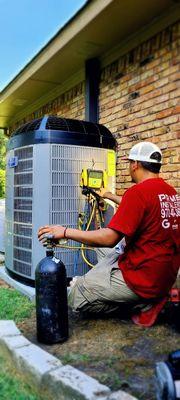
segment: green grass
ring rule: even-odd
[[[0,288],[0,320],[13,320],[16,322],[18,322],[22,320],[31,316],[31,313],[34,308],[33,304],[27,297],[23,296],[17,291],[11,288]]]
[[[83,362],[84,364],[88,364],[89,361],[91,361],[91,357],[89,355],[85,354],[79,354],[79,353],[77,354],[69,352],[69,353],[63,356],[62,355],[62,360],[64,364],[72,364],[70,363],[74,362],[74,364]]]
[[[18,374],[16,370],[9,365],[5,357],[5,356],[0,355],[0,400],[45,400],[46,397],[41,395],[33,388],[27,382],[22,375]],[[11,319],[15,321],[15,322],[19,322],[30,317],[34,306],[29,299],[22,295],[14,289],[10,288],[0,288],[0,319],[7,320]]]
[[[2,356],[0,356],[0,399],[3,400],[45,400],[44,393],[43,396],[39,394],[26,382],[24,382],[20,375],[17,375],[16,372],[9,368],[8,364],[6,362]]]

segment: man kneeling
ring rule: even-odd
[[[70,291],[69,303],[74,310],[109,313],[116,310],[123,303],[134,304],[152,302],[158,302],[165,298],[176,279],[180,264],[179,255],[179,228],[178,205],[178,196],[174,188],[166,183],[159,175],[162,159],[162,154],[160,150],[155,144],[148,142],[141,142],[132,147],[129,154],[129,170],[132,180],[135,184],[125,192],[120,203],[117,211],[106,228],[90,231],[83,231],[57,225],[46,226],[39,229],[38,237],[40,241],[44,241],[44,235],[51,234],[57,240],[65,237],[95,247],[103,247],[111,249],[101,261],[85,275],[77,278]],[[124,253],[118,254],[113,248],[125,237],[125,246]]]

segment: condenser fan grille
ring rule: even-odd
[[[66,131],[70,130],[68,128],[68,124],[66,123],[66,119],[62,118],[58,118],[51,116],[49,117],[48,117],[45,128],[49,130],[55,130]]]
[[[32,121],[26,123],[19,128],[14,132],[12,136],[16,136],[22,134],[39,130],[42,132],[51,131],[68,132],[72,132],[78,134],[78,133],[90,135],[94,135],[98,137],[100,136],[108,138],[112,140],[112,136],[109,130],[105,126],[91,122],[87,121],[73,119],[65,118],[60,117],[51,115],[46,117],[39,118]]]
[[[45,128],[49,130],[55,130],[71,132],[77,133],[90,134],[109,136],[109,134],[111,135],[107,128],[101,125],[90,122],[72,119],[56,117],[54,116],[49,116],[47,120]]]
[[[13,136],[18,135],[22,133],[33,132],[31,131],[38,130],[40,128],[41,122],[43,118],[39,118],[37,119],[36,119],[23,125],[14,132]]]

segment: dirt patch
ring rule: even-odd
[[[0,279],[0,287],[5,288],[11,288],[10,285],[9,285],[4,281]]]
[[[4,264],[5,257],[3,253],[0,252],[0,266]]]
[[[154,380],[155,362],[165,360],[170,352],[176,350],[180,346],[179,334],[173,327],[172,320],[167,322],[167,314],[172,316],[172,312],[166,310],[158,324],[151,328],[146,329],[136,326],[128,319],[111,318],[107,319],[87,319],[70,312],[69,317],[70,333],[68,341],[62,344],[51,345],[44,345],[36,342],[36,320],[34,311],[32,318],[17,324],[22,332],[29,340],[57,357],[65,364],[70,364],[107,385],[113,390],[122,389],[142,400],[155,400],[155,389]]]

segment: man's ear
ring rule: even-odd
[[[134,171],[138,169],[139,168],[138,161],[134,161],[132,164],[132,170]]]
[[[140,161],[136,161],[137,163],[137,168],[139,169],[143,169],[142,163]]]

